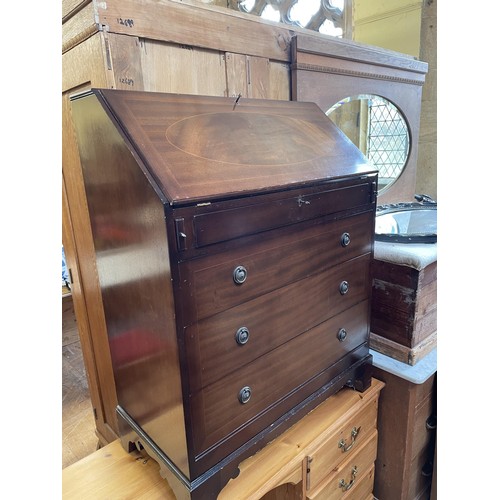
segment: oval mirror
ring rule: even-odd
[[[384,205],[377,206],[375,225],[375,240],[378,241],[396,243],[436,243],[437,239],[437,203],[432,200],[431,202],[425,201],[418,203],[403,203]],[[417,195],[414,197],[421,196],[426,195]]]
[[[363,94],[346,98],[331,107],[326,114],[361,151],[379,172],[378,192],[380,194],[396,181],[401,174],[406,164],[410,148],[410,137],[408,125],[403,115],[395,105],[383,97],[375,95]]]

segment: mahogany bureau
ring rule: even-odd
[[[378,175],[359,152],[314,103],[306,103],[95,89],[71,99],[95,248],[98,274],[118,400],[117,412],[122,442],[126,449],[143,448],[156,460],[178,498],[214,499],[227,482],[238,474],[238,465],[346,384],[362,392],[370,385],[372,360],[368,347],[374,224]]]

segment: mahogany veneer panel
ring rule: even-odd
[[[292,425],[322,401],[345,385],[364,391],[371,384],[371,356],[368,349],[374,223],[377,189],[377,174],[315,104],[166,94],[97,89],[74,98],[72,104],[96,254],[96,259],[118,399],[117,414],[124,448],[145,447],[157,460],[179,498],[212,499],[237,472],[238,464]]]
[[[251,193],[257,191],[313,182],[317,179],[333,178],[364,173],[368,170],[363,156],[337,128],[311,103],[298,103],[291,107],[288,102],[256,99],[239,99],[203,96],[201,101],[194,96],[99,89],[95,93],[105,105],[110,106],[125,135],[132,141],[159,187],[171,204],[176,204]],[[268,217],[269,211],[264,209],[263,214]]]

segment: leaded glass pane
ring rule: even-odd
[[[346,6],[346,0],[230,0],[227,5],[234,9],[259,16],[265,19],[292,25],[298,26],[320,32],[331,36],[342,37],[346,31],[344,13]]]

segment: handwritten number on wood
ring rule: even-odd
[[[133,19],[127,19],[117,18],[118,25],[119,24],[130,28],[133,27],[134,23]]]
[[[125,85],[132,86],[134,86],[134,80],[131,78],[121,77],[120,79],[119,77],[119,82]]]

